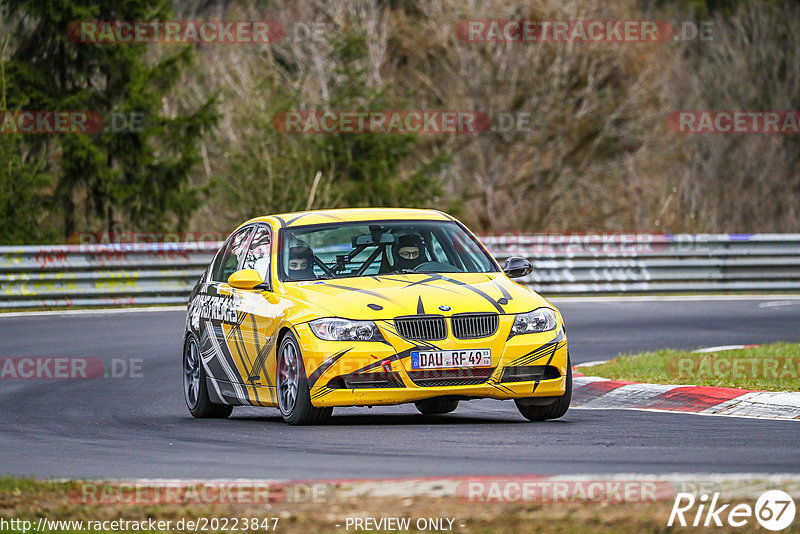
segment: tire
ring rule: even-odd
[[[211,402],[208,393],[205,368],[202,366],[198,342],[194,336],[190,334],[185,341],[183,359],[183,369],[184,399],[191,414],[196,418],[228,418],[234,409],[232,405],[216,404]]]
[[[284,420],[291,425],[310,425],[319,424],[331,416],[333,407],[318,408],[313,406],[310,399],[310,392],[299,345],[292,332],[288,332],[283,338],[279,347],[278,353],[276,375],[276,388],[278,397],[279,407]]]
[[[542,421],[552,419],[557,419],[565,415],[570,405],[572,393],[572,371],[570,359],[568,355],[567,366],[567,372],[565,393],[550,404],[546,405],[529,405],[521,404],[517,399],[515,402],[520,413],[527,419],[531,421]]]
[[[432,398],[415,402],[415,405],[418,411],[422,414],[430,415],[435,414],[444,414],[453,412],[457,408],[459,401],[439,398]]]

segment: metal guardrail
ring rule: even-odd
[[[482,240],[499,261],[516,254],[533,260],[534,272],[520,280],[542,294],[714,292],[739,291],[800,291],[800,234],[717,234],[707,235],[677,234],[673,235],[651,234],[575,234],[571,235],[485,236]]]
[[[36,307],[59,308],[71,307],[166,304],[185,304],[190,290],[221,244],[216,242],[131,244],[67,245],[0,247],[0,309],[18,309]]]
[[[534,262],[534,272],[520,281],[545,295],[570,294],[753,291],[800,291],[800,234],[699,235],[609,234],[510,234],[499,236],[482,236],[483,241],[500,262],[511,256],[526,256]],[[189,291],[219,246],[217,242],[183,243],[75,245],[0,247],[0,309],[20,309],[36,307],[58,308],[85,306],[184,304]]]

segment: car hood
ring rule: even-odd
[[[425,314],[439,314],[448,316],[453,314],[475,312],[492,312],[507,314],[527,312],[541,306],[551,306],[548,302],[536,293],[510,280],[502,273],[450,273],[444,274],[426,273],[374,276],[300,282],[289,282],[284,284],[288,296],[327,310],[331,316],[353,319],[391,319],[398,316]]]

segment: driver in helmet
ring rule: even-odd
[[[312,280],[316,279],[313,270],[314,261],[313,251],[307,245],[293,246],[289,250],[288,274],[289,280]]]
[[[421,264],[427,261],[424,252],[424,248],[422,238],[417,234],[407,234],[399,237],[397,242],[392,247],[392,251],[394,262],[395,270],[414,269]]]

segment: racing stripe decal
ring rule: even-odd
[[[551,362],[557,350],[563,347],[567,343],[563,343],[566,337],[563,327],[552,340],[532,351],[519,357],[508,364],[509,366],[526,365],[531,362],[542,357],[546,356],[548,352],[552,349],[552,353],[547,363],[548,364]]]
[[[391,302],[397,304],[395,301],[388,297],[379,293],[370,290],[364,289],[355,288],[328,283],[327,280],[324,284],[324,287],[330,287],[347,291],[356,292],[365,294]]]
[[[199,342],[200,358],[206,372],[208,379],[212,384],[219,400],[226,402],[213,373],[210,368],[209,363],[214,356],[213,349],[210,345],[208,330],[203,328]],[[203,346],[209,347],[204,350]]]
[[[509,292],[501,285],[503,284],[499,284],[496,280],[492,279],[491,282],[493,286],[497,287],[503,296],[504,297],[506,305],[509,301],[513,300],[513,298]]]
[[[485,383],[485,384],[493,387],[503,392],[504,393],[514,395],[514,391],[502,384],[496,382],[494,377]]]
[[[550,356],[545,365],[549,365],[552,361],[558,348],[559,348],[559,344],[557,343],[556,343]]]
[[[426,278],[414,282],[410,282],[403,288],[408,288],[417,285],[424,285],[434,281],[438,281],[440,279],[436,276],[432,276],[429,274]],[[437,289],[441,289],[448,292],[459,293],[448,288],[441,286],[437,286]],[[407,280],[391,280],[398,282],[407,282]]]
[[[376,323],[380,323],[383,327],[385,329],[390,333],[394,335],[399,337],[398,333],[394,327],[393,321],[389,320],[377,320]]]
[[[224,370],[216,357],[216,353],[210,339],[213,334],[207,329],[201,329],[200,348],[200,353],[207,371],[208,376],[216,380],[225,374]]]
[[[504,309],[497,301],[481,290],[472,286],[469,284],[438,274],[430,274],[430,276],[460,286],[477,294],[493,305],[501,314],[506,313]]]
[[[308,215],[308,213],[304,214],[298,215],[286,221],[286,226],[289,226],[294,222]]]
[[[310,215],[315,215],[327,218],[331,220],[339,222],[343,220],[342,218],[327,213],[313,212],[307,212],[309,213],[304,213],[296,216],[286,222],[286,227],[291,225],[298,220]]]
[[[247,395],[242,389],[240,380],[237,380],[236,373],[231,367],[231,364],[226,359],[224,351],[215,333],[215,328],[222,330],[222,327],[215,327],[209,319],[206,327],[212,332],[209,336],[209,339],[219,362],[223,369],[236,394],[242,402],[251,403]],[[224,331],[223,331],[220,337],[224,337]]]
[[[407,283],[403,289],[418,285],[425,285],[431,282],[441,280],[440,275],[435,275],[428,273],[418,273],[421,274],[426,274],[428,278]],[[404,283],[409,281],[406,279],[391,278],[387,276],[383,276],[385,280],[399,283]],[[441,285],[439,286],[435,286],[437,290],[439,290],[459,294],[458,292]]]
[[[313,400],[321,398],[334,391],[335,390],[331,389],[326,386],[321,386],[311,397],[312,401]]]
[[[555,351],[565,346],[564,342],[553,345],[548,345],[544,346],[540,349],[520,358],[510,363],[509,366],[523,366],[531,364],[535,361],[545,357],[549,357],[548,362],[552,359],[551,349]]]
[[[393,282],[404,283],[402,282],[407,282],[407,279],[402,279],[392,278],[388,276],[384,275],[382,275],[385,280]],[[412,285],[414,284],[410,284],[408,285]]]
[[[230,327],[226,335],[227,344],[230,351],[230,342],[232,339],[234,345],[240,362],[245,370],[252,369],[253,365],[248,354],[241,330],[241,325],[247,315],[242,312],[237,312],[237,322]],[[257,403],[259,400],[258,392],[253,384],[249,384],[249,377],[245,381],[243,375],[242,377],[245,390],[249,397],[252,389],[252,393]],[[233,356],[232,350],[230,355]]]
[[[526,365],[534,361],[547,355],[550,348],[549,346],[545,346],[536,350],[526,354],[510,362],[507,366],[521,366]],[[546,350],[541,350],[543,348]]]
[[[538,359],[549,356],[547,364],[549,364],[557,350],[565,346],[567,343],[560,341],[554,341],[541,346],[535,350],[517,358],[508,364],[508,366],[518,366],[527,365]]]
[[[263,375],[269,388],[274,387],[266,370],[266,361],[275,346],[277,338],[277,331],[267,338],[264,345],[260,345],[259,341],[257,325],[255,317],[251,315],[255,340],[254,342],[257,350],[258,351],[252,368],[251,375],[248,379],[249,382],[254,383]]]
[[[345,354],[354,348],[352,347],[346,349],[335,354],[321,363],[310,376],[309,374],[307,378],[309,388],[313,388],[316,382],[327,369],[337,361]]]

